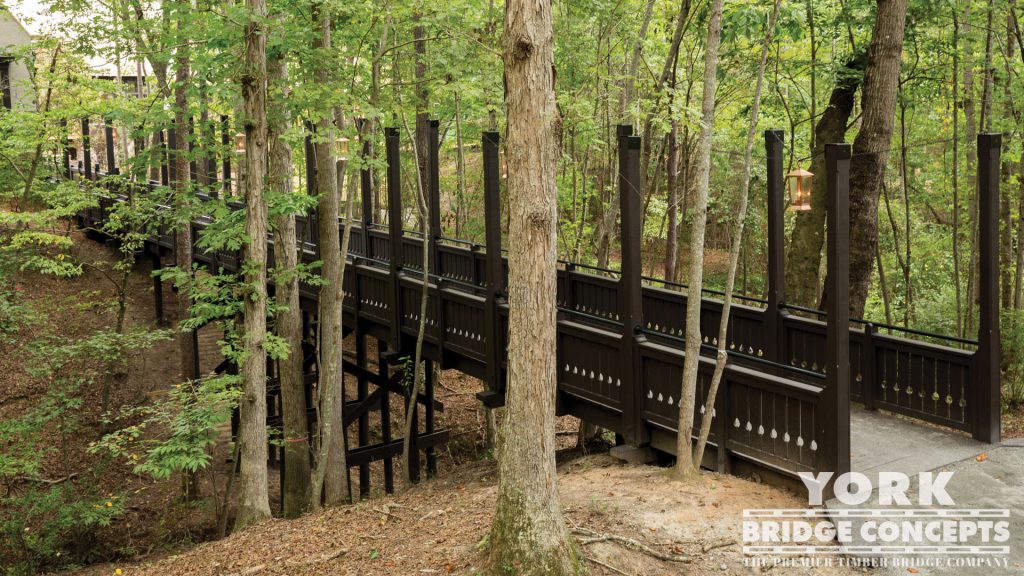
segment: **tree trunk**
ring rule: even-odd
[[[778,17],[781,0],[775,0],[768,22],[767,30],[762,45],[755,88],[746,138],[739,205],[730,248],[730,259],[717,340],[718,344],[715,367],[707,394],[697,443],[693,460],[695,467],[700,465],[710,432],[717,393],[728,359],[728,328],[736,276],[743,239],[748,206],[753,148],[763,88],[766,63]]]
[[[666,247],[664,266],[664,278],[669,281],[673,281],[676,276],[676,267],[678,255],[678,224],[680,211],[678,190],[679,186],[679,137],[678,122],[673,119],[669,136],[667,167],[668,180],[667,187],[667,224]]]
[[[188,95],[190,75],[190,56],[187,43],[183,43],[175,54],[176,68],[174,92],[175,112],[174,119],[175,137],[172,161],[173,171],[172,184],[175,190],[176,208],[183,210],[188,204],[188,198],[191,193],[190,186],[190,167],[187,154],[188,150],[186,127],[189,119]],[[186,286],[179,286],[176,297],[177,303],[176,320],[181,321],[188,318],[191,301],[193,242],[190,218],[184,218],[175,233],[175,265],[181,270],[186,272],[187,279]],[[179,330],[178,337],[181,375],[183,379],[199,378],[195,368],[196,361],[192,332]],[[182,24],[180,17],[176,26],[180,36]]]
[[[695,193],[689,251],[689,266],[687,300],[685,350],[682,386],[679,404],[679,421],[677,437],[677,461],[674,472],[677,477],[687,479],[695,477],[699,472],[693,459],[692,436],[696,390],[700,357],[701,337],[700,321],[704,256],[704,247],[710,179],[711,149],[714,132],[715,110],[715,93],[717,84],[718,52],[722,28],[723,0],[713,0],[710,9],[706,41],[700,131],[696,154]]]
[[[415,52],[414,72],[415,84],[416,124],[415,131],[417,168],[421,189],[426,189],[427,173],[427,152],[428,146],[427,141],[429,130],[429,93],[427,85],[427,69],[426,36],[425,28],[422,24],[422,15],[417,11],[413,16],[415,24],[413,31]],[[423,230],[428,228],[427,222],[423,220]]]
[[[498,439],[498,488],[497,505],[490,536],[490,566],[493,574],[515,573],[522,576],[578,574],[582,557],[570,537],[561,513],[555,459],[554,408],[556,389],[556,242],[557,202],[556,177],[558,146],[556,141],[561,122],[554,97],[552,12],[550,0],[507,0],[503,40],[507,115],[507,156],[509,211],[509,323],[507,404]]]
[[[878,241],[877,215],[879,195],[893,130],[896,98],[900,76],[901,60],[907,5],[907,0],[878,0],[876,18],[868,53],[868,62],[865,72],[862,100],[862,119],[860,129],[854,141],[850,174],[850,313],[853,318],[862,317],[872,277],[876,245]]]
[[[243,395],[240,401],[239,452],[240,456],[239,495],[235,525],[236,531],[270,518],[267,475],[268,441],[266,427],[267,410],[266,399],[266,308],[267,210],[263,194],[267,155],[266,94],[267,86],[266,47],[266,0],[245,0],[250,16],[245,32],[246,44],[243,75],[241,80],[245,114],[244,121],[246,140],[245,164],[247,169],[244,184],[247,241],[244,246],[246,292],[244,306],[244,359],[242,365]]]
[[[826,184],[824,154],[824,144],[844,142],[847,126],[854,107],[856,93],[861,83],[865,61],[863,57],[857,56],[846,63],[838,75],[828,103],[814,129],[814,143],[810,171],[820,177],[814,178],[811,199],[812,210],[797,213],[786,259],[786,294],[791,303],[813,308],[817,303],[820,280],[819,275],[824,243]]]
[[[339,434],[343,439],[341,394],[343,378],[342,365],[343,344],[342,325],[342,286],[344,257],[340,251],[341,240],[339,234],[340,193],[334,151],[335,131],[332,114],[324,114],[317,122],[317,141],[315,145],[318,203],[318,218],[322,281],[319,303],[320,333],[318,368],[318,412],[319,438],[310,505],[310,509],[315,510],[320,508],[326,484],[348,487],[348,474],[345,451],[335,455],[341,462],[332,462],[329,456],[329,447],[336,442],[334,435]],[[320,34],[314,43],[317,48],[330,50],[331,14],[327,4],[317,4]],[[325,65],[317,69],[317,79],[323,86],[331,83],[331,73]],[[349,498],[329,498],[324,502],[329,506],[337,505]]]
[[[275,316],[275,334],[288,345],[288,355],[277,360],[283,410],[284,466],[283,499],[284,516],[292,518],[297,517],[307,510],[309,504],[311,464],[303,364],[302,335],[302,314],[299,301],[298,254],[295,213],[285,210],[276,215],[274,245],[277,305],[285,308]],[[268,137],[270,154],[269,190],[283,197],[291,194],[292,160],[291,148],[283,137],[291,122],[290,112],[285,104],[290,95],[288,80],[288,66],[283,52],[278,52],[268,61],[268,81],[273,90],[269,103]]]

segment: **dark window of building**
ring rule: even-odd
[[[10,60],[2,60],[0,63],[0,88],[2,88],[3,100],[3,106],[10,111],[12,105],[10,79]]]

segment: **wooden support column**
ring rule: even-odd
[[[105,118],[104,133],[105,146],[107,165],[107,174],[112,175],[117,174],[118,170],[116,166],[113,123],[111,118]]]
[[[821,439],[816,448],[819,470],[834,472],[836,476],[850,470],[850,386],[849,337],[849,172],[852,146],[848,144],[826,144],[827,192],[827,243],[826,310],[827,314],[825,363],[826,385],[820,397],[817,437]],[[809,449],[811,442],[806,442],[804,449]]]
[[[60,119],[61,135],[61,146],[63,153],[62,165],[65,178],[69,180],[72,178],[71,167],[71,161],[67,120],[65,119]]]
[[[170,181],[168,167],[167,148],[165,144],[165,139],[164,130],[157,131],[157,156],[160,168],[160,181],[162,186],[168,186]]]
[[[90,123],[88,118],[82,118],[81,122],[82,136],[82,144],[85,175],[86,179],[91,181],[93,177],[91,153]]]
[[[366,368],[366,338],[357,327],[354,338],[356,362],[359,367]],[[358,447],[369,445],[369,414],[365,412],[359,416],[357,425]],[[359,493],[362,498],[368,497],[370,493],[370,466],[362,463],[359,467]],[[368,382],[360,373],[357,377],[357,401],[361,403],[366,401],[368,394]]]
[[[173,127],[167,129],[167,138],[166,155],[170,181],[174,183],[178,183],[177,163],[175,159],[177,155],[177,130]]]
[[[316,196],[318,192],[316,174],[316,154],[312,136],[315,132],[315,124],[307,120],[306,125],[307,133],[304,139],[304,148],[306,191],[309,196]],[[317,207],[314,205],[308,209],[307,214],[305,236],[304,240],[315,246],[316,253],[319,258],[319,231],[317,219]]]
[[[229,132],[230,127],[229,122],[229,117],[226,115],[222,115],[220,120],[221,124],[221,143],[224,148],[222,160],[222,179],[223,189],[225,197],[230,197],[232,194],[232,185],[231,180],[232,176],[231,169],[231,157],[233,153],[231,138]]]
[[[402,247],[402,205],[399,131],[397,127],[385,128],[385,141],[387,168],[389,247],[389,263],[391,290],[390,314],[391,318],[391,355],[395,357],[401,353],[401,334],[400,291],[399,274],[401,269]]]
[[[424,373],[424,394],[426,397],[426,402],[424,408],[424,417],[425,433],[429,439],[436,430],[434,397],[435,399],[435,367],[433,361],[426,359]],[[437,459],[435,447],[432,444],[425,448],[426,466],[428,479],[436,476],[437,468]]]
[[[619,153],[619,174],[618,178],[621,222],[621,272],[619,280],[618,305],[622,326],[619,355],[620,359],[623,426],[623,436],[626,443],[632,446],[643,446],[649,442],[649,433],[643,421],[643,397],[638,346],[645,338],[640,331],[643,327],[641,238],[643,226],[642,219],[642,198],[643,194],[640,161],[641,137],[632,135],[631,125],[620,125],[617,130]]]
[[[427,200],[429,208],[429,230],[425,237],[429,237],[431,244],[429,252],[430,256],[430,269],[435,275],[440,276],[439,255],[439,245],[440,239],[443,235],[442,231],[440,209],[439,170],[439,120],[430,120],[428,124],[427,137]]]
[[[367,258],[373,259],[374,257],[370,231],[374,222],[373,201],[372,197],[373,189],[373,174],[368,162],[372,154],[372,135],[366,124],[370,121],[363,119],[364,125],[360,131],[362,142],[362,156],[364,160],[360,172],[361,215],[364,240],[364,253]]]
[[[967,401],[973,402],[974,438],[987,443],[997,443],[1001,440],[1000,419],[1001,403],[999,289],[999,252],[1000,168],[1001,134],[978,134],[978,171],[977,175],[979,206],[979,345],[974,357],[977,376],[972,382],[974,393]]]
[[[165,322],[163,304],[163,281],[159,275],[153,275],[154,300],[156,321],[159,325],[163,326]],[[160,246],[156,245],[150,255],[153,272],[157,272],[162,268],[162,264],[160,254]]]
[[[782,306],[785,300],[785,262],[784,258],[785,242],[785,210],[786,206],[783,162],[784,158],[784,133],[780,130],[765,130],[765,141],[767,172],[767,260],[767,306],[764,313],[765,321],[764,348],[765,358],[781,364],[786,364],[785,337],[783,325]]]
[[[500,160],[499,149],[500,137],[497,132],[483,132],[482,143],[484,185],[484,204],[487,284],[484,325],[487,340],[486,359],[487,369],[486,390],[476,395],[489,408],[502,407],[505,402],[505,384],[502,366],[505,360],[505,335],[501,333],[500,307],[507,299],[502,251],[500,188]]]
[[[390,444],[392,439],[390,408],[390,393],[386,392],[381,396],[380,409],[380,417],[382,436],[382,444],[386,446]],[[387,343],[378,339],[378,372],[382,382],[387,382],[389,378],[389,369],[385,356],[387,352]],[[394,493],[393,457],[385,457],[384,462],[384,477],[385,493]]]

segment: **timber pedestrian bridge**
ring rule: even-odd
[[[786,305],[783,286],[783,134],[769,130],[766,135],[768,179],[768,287],[766,299],[743,297],[732,308],[726,345],[730,357],[713,411],[714,418],[704,465],[720,471],[757,474],[773,481],[793,480],[800,471],[845,471],[851,468],[851,401],[867,410],[854,409],[854,420],[883,418],[900,437],[888,438],[889,445],[854,446],[854,458],[888,462],[887,454],[943,448],[907,445],[915,436],[898,432],[908,418],[963,432],[982,442],[998,442],[1000,412],[997,262],[999,136],[979,136],[980,262],[980,338],[971,341],[847,318],[849,145],[828,146],[828,310],[812,310]],[[385,130],[387,225],[373,221],[371,174],[361,172],[361,218],[338,226],[351,228],[344,285],[344,330],[355,337],[355,360],[346,360],[344,369],[358,380],[357,397],[345,399],[342,416],[348,436],[350,466],[359,468],[360,493],[369,493],[370,462],[383,460],[385,489],[393,489],[393,459],[400,455],[403,440],[391,437],[391,394],[409,409],[400,371],[388,367],[411,355],[420,323],[423,242],[429,242],[430,264],[424,359],[481,379],[485,387],[477,396],[489,407],[502,406],[506,379],[507,264],[501,253],[499,140],[497,133],[485,133],[482,140],[486,247],[443,236],[441,230],[437,122],[432,122],[429,133],[427,198],[431,208],[426,234],[403,230],[399,130]],[[682,286],[641,276],[640,139],[621,126],[618,133],[622,263],[617,272],[564,261],[558,271],[557,410],[614,431],[623,444],[674,453],[679,411],[687,298]],[[64,159],[72,178],[103,183],[99,204],[78,216],[83,228],[101,231],[125,184],[117,175],[110,123],[106,128],[107,166],[91,165],[88,121],[83,121],[83,160]],[[411,407],[417,412],[412,467],[418,475],[422,451],[429,474],[436,469],[435,448],[448,440],[448,432],[436,426],[435,412],[444,408],[435,398],[430,369],[424,390]],[[712,290],[700,302],[703,346],[696,402],[696,434],[713,365],[722,303]],[[297,219],[302,263],[320,260],[316,213]],[[239,252],[211,252],[195,247],[195,260],[212,271],[239,272]],[[157,269],[174,250],[174,233],[166,229],[147,240],[145,250]],[[315,323],[319,287],[301,285],[301,305],[309,327]],[[307,404],[314,419],[315,354],[307,348]],[[268,387],[270,424],[280,425],[280,393],[273,379]],[[963,445],[982,446],[963,435],[910,426]],[[380,442],[370,443],[369,414],[380,411]],[[200,239],[213,220],[204,216],[193,221],[193,239]],[[378,362],[367,362],[367,338],[377,339]],[[162,283],[154,279],[156,306],[161,309]],[[865,416],[878,409],[904,417]],[[217,202],[213,186],[199,199]],[[221,180],[231,180],[228,157]]]

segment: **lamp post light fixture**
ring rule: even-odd
[[[786,178],[791,210],[796,211],[808,211],[812,209],[811,202],[811,195],[813,187],[813,173],[803,169],[798,167],[787,174]]]
[[[237,132],[235,135],[236,146],[235,150],[235,154],[240,155],[244,155],[246,151],[246,136],[244,132]]]
[[[348,160],[349,144],[349,137],[342,135],[335,139],[336,154],[339,161],[344,161]]]

